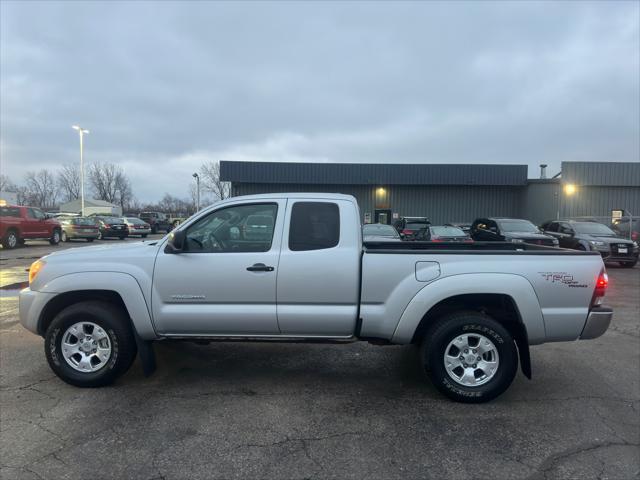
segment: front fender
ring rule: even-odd
[[[500,294],[507,295],[512,298],[519,312],[527,333],[529,344],[536,344],[543,343],[546,337],[544,321],[540,305],[533,287],[527,279],[519,275],[513,274],[485,273],[455,275],[442,278],[427,285],[415,295],[405,309],[402,315],[392,338],[392,343],[406,344],[411,342],[414,334],[424,316],[433,307],[442,301],[455,296],[467,294]]]
[[[61,294],[75,291],[98,290],[114,291],[120,295],[127,309],[135,330],[142,339],[149,340],[157,338],[151,317],[149,308],[140,286],[135,278],[130,274],[119,272],[82,272],[63,275],[50,280],[37,291],[49,294]]]

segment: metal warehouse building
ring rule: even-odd
[[[631,215],[640,215],[640,163],[586,162],[563,162],[561,177],[550,179],[529,179],[527,165],[427,164],[298,163],[221,161],[221,179],[231,183],[232,195],[286,192],[332,192],[354,195],[359,203],[364,221],[390,223],[399,216],[427,216],[433,223],[470,222],[480,216],[501,216],[527,218],[537,223],[556,218],[592,216],[610,217],[612,210],[620,209]]]

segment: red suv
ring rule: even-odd
[[[60,242],[61,236],[61,226],[57,220],[48,218],[39,208],[22,206],[14,206],[2,205],[0,208],[0,238],[4,247],[9,249],[14,248],[28,239],[47,239],[52,245],[56,245]]]

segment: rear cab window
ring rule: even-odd
[[[11,217],[18,218],[22,215],[20,215],[20,210],[18,207],[14,207],[2,206],[4,207],[0,207],[0,216],[5,217]]]
[[[306,251],[332,248],[338,245],[340,237],[340,216],[338,204],[327,202],[299,201],[293,204],[290,223],[288,244],[291,251]]]

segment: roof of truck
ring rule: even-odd
[[[224,200],[225,202],[233,200],[248,200],[255,199],[259,200],[268,199],[296,198],[311,199],[324,199],[339,200],[356,201],[354,196],[345,194],[333,193],[309,192],[291,192],[287,193],[271,193],[240,196],[230,197]]]

